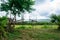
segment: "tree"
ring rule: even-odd
[[[14,19],[16,22],[16,15],[20,16],[20,14],[26,12],[24,11],[31,12],[31,10],[33,10],[31,6],[35,3],[34,2],[33,0],[7,0],[7,2],[2,3],[1,6],[1,10],[4,11],[8,12],[9,10],[11,13],[12,15],[13,13]],[[14,26],[15,24],[15,23],[14,21]]]
[[[51,17],[51,21],[52,23],[56,23],[58,25],[58,29],[60,29],[60,15],[52,14]]]

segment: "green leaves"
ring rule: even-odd
[[[51,22],[56,22],[54,23],[60,24],[60,15],[58,15],[52,14],[51,17]]]
[[[7,12],[9,10],[14,12],[12,14],[14,15],[24,13],[25,11],[30,12],[32,11],[30,10],[33,10],[31,6],[35,3],[34,2],[33,0],[8,0],[8,2],[4,3],[1,4],[1,9],[2,11],[6,11]]]
[[[0,17],[0,25],[1,27],[5,27],[7,23],[7,17]]]
[[[6,13],[9,9],[9,6],[6,4],[1,4],[1,11],[6,11]]]
[[[1,34],[0,35],[4,35],[2,36],[7,37],[6,34],[6,30],[5,32],[6,29],[5,28],[7,24],[7,17],[3,16],[4,17],[0,17],[0,33],[3,33]]]

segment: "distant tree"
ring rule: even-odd
[[[52,14],[51,17],[51,21],[52,23],[56,23],[58,25],[58,29],[60,29],[60,15]]]

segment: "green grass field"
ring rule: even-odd
[[[16,25],[15,30],[15,32],[11,33],[9,33],[8,37],[9,35],[8,39],[9,38],[8,40],[60,40],[60,31],[56,30],[58,26],[56,25],[23,25],[23,28],[22,25],[18,26],[20,25]]]

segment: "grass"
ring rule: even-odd
[[[8,37],[9,35],[8,40],[60,40],[60,31],[54,29],[57,29],[57,25],[24,25],[22,28],[22,25],[18,26],[20,25],[16,25],[15,30],[13,33],[9,33]]]
[[[36,29],[34,28],[39,29],[44,29],[42,28],[46,29],[44,28],[51,29],[57,29],[58,26],[56,25],[23,25],[24,27],[28,28],[32,28]],[[21,25],[16,25],[15,28],[19,28],[23,26]]]

